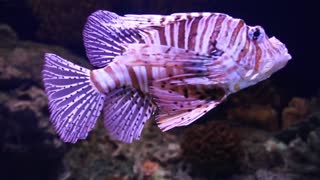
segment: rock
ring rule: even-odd
[[[17,42],[18,38],[17,35],[10,26],[4,24],[0,24],[0,48],[10,48],[15,46]]]
[[[289,143],[289,147],[288,148],[283,154],[285,164],[288,171],[297,174],[303,175],[307,175],[311,178],[320,176],[320,128],[319,128],[314,131],[310,132],[310,133],[306,141],[304,141],[300,138],[297,138]]]
[[[290,127],[301,122],[306,119],[307,115],[309,115],[310,109],[310,104],[307,100],[302,98],[294,97],[289,103],[287,108],[286,106],[282,112],[282,127],[285,129]]]
[[[184,133],[182,140],[181,146],[183,159],[190,163],[195,173],[209,175],[224,176],[228,176],[238,172],[241,167],[241,162],[244,154],[243,151],[243,146],[241,145],[243,138],[238,129],[234,128],[228,124],[224,121],[210,121],[203,125],[194,125],[189,127]]]
[[[244,107],[237,107],[233,108],[228,111],[228,119],[242,122],[243,123],[251,124],[255,125],[259,127],[263,127],[265,129],[271,130],[273,131],[278,130],[278,114],[276,110],[272,107],[271,106],[267,106],[252,104],[252,105]]]
[[[77,63],[78,64],[88,67],[90,67],[87,61],[82,58],[77,57],[63,48],[56,46],[50,46],[37,43],[29,42],[19,42],[15,48],[9,49],[5,51],[2,57],[2,68],[4,69],[0,69],[0,72],[7,72],[5,73],[0,73],[5,77],[7,73],[12,75],[7,78],[12,78],[15,80],[28,80],[40,86],[42,82],[41,75],[42,66],[44,62],[43,57],[46,52],[54,53],[64,58]],[[2,78],[0,75],[0,79]]]
[[[20,179],[22,175],[31,179],[57,179],[62,164],[62,160],[66,151],[66,145],[61,142],[54,131],[49,119],[48,103],[42,84],[41,73],[44,53],[49,52],[55,53],[67,59],[78,60],[78,64],[87,64],[83,58],[80,58],[61,47],[53,46],[25,41],[19,41],[10,27],[1,25],[0,28],[0,121],[0,170],[1,179]]]
[[[249,128],[242,128],[241,133],[241,135],[246,138],[242,141],[242,146],[245,147],[244,150],[244,154],[242,164],[242,172],[250,173],[250,172],[259,170],[260,169],[265,169],[272,168],[278,165],[282,165],[279,159],[278,154],[272,153],[269,152],[266,147],[265,144],[271,136],[270,134],[265,131],[257,130],[259,129]]]
[[[292,175],[285,173],[275,172],[262,169],[256,172],[256,180],[294,180],[293,175]]]
[[[287,144],[291,141],[295,139],[296,137],[300,137],[302,140],[306,140],[308,136],[309,132],[310,132],[318,128],[320,128],[320,112],[315,112],[311,114],[306,118],[306,119],[299,123],[282,131],[275,134],[274,137],[279,140]]]

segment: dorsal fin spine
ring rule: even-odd
[[[84,43],[86,50],[86,52],[91,64],[98,67],[104,67],[114,60],[114,58],[120,55],[124,52],[126,48],[126,44],[131,43],[135,43],[139,42],[139,31],[131,26],[127,23],[123,21],[121,17],[114,13],[106,11],[99,10],[90,15],[84,28],[83,35]]]

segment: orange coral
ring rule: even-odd
[[[149,161],[151,160],[147,160],[143,163],[142,168],[142,172],[144,176],[150,176],[154,174],[159,168],[159,164],[157,162]]]
[[[282,123],[283,128],[287,128],[298,123],[303,121],[306,117],[308,114],[310,110],[310,106],[308,101],[302,98],[294,97],[289,103],[288,107],[285,108],[282,113]]]

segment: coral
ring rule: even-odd
[[[240,92],[236,95],[232,96],[227,104],[227,111],[226,109],[227,118],[231,120],[243,122],[252,125],[256,125],[265,129],[274,131],[286,129],[301,122],[305,120],[310,113],[311,112],[310,101],[306,99],[297,97],[292,98],[287,106],[288,99],[284,93],[281,94],[279,90],[271,85],[270,81],[268,82],[264,82],[260,85],[254,86]],[[312,101],[314,107],[317,103],[317,99],[316,97]]]
[[[183,139],[181,146],[183,150],[183,156],[186,161],[191,163],[194,169],[197,170],[203,171],[207,173],[219,174],[220,175],[228,174],[235,171],[239,168],[239,161],[242,155],[243,149],[242,151],[241,141],[242,139],[239,133],[234,129],[225,123],[221,121],[221,122],[212,121],[204,125],[194,125],[188,128],[184,134]]]
[[[73,145],[70,151],[66,155],[64,160],[65,168],[65,174],[67,174],[69,179],[88,179],[92,178],[97,179],[102,179],[109,178],[110,174],[116,175],[120,177],[126,176],[130,179],[141,179],[145,178],[158,179],[173,179],[176,173],[176,164],[181,161],[180,154],[181,150],[180,149],[178,138],[168,133],[161,133],[158,127],[156,127],[153,121],[147,121],[140,140],[130,144],[126,144],[110,138],[109,137],[103,126],[102,119],[98,120],[98,126],[91,132],[86,140]]]
[[[154,179],[171,179],[175,176],[176,172],[176,164],[181,161],[181,150],[178,137],[169,133],[162,133],[152,120],[145,125],[142,135],[142,138],[138,141],[132,144],[128,145],[118,144],[120,145],[113,155],[116,157],[120,155],[124,155],[133,158],[135,163],[133,168],[135,173],[138,177],[146,177],[144,169],[145,161],[147,159],[158,165],[157,169],[151,177]]]
[[[280,163],[279,160],[279,156],[276,154],[270,153],[265,146],[266,143],[271,137],[270,133],[253,128],[248,127],[246,128],[241,128],[240,132],[243,137],[242,146],[244,147],[243,150],[244,151],[243,156],[241,163],[241,172],[250,173],[256,171],[260,169],[268,169],[273,167]]]
[[[281,90],[273,85],[269,79],[256,85],[243,90],[233,95],[231,95],[227,101],[225,110],[227,118],[236,122],[241,122],[246,124],[258,126],[260,128],[261,128],[273,131],[280,129],[279,117],[278,117],[284,103],[286,99],[281,95]]]
[[[320,115],[319,111],[313,111],[315,112],[311,112],[310,115],[301,122],[300,123],[288,128],[281,131],[275,134],[274,135],[275,138],[287,144],[288,144],[297,137],[299,137],[303,140],[305,140],[308,138],[309,132],[314,130],[318,128],[320,128]]]
[[[231,119],[239,121],[246,123],[254,124],[270,130],[277,130],[278,128],[278,114],[276,110],[270,106],[256,105],[254,104],[249,106],[243,107],[233,108],[229,110],[228,111],[228,119]]]
[[[62,162],[63,154],[65,151],[65,147],[55,135],[52,128],[49,124],[47,110],[47,100],[42,89],[35,86],[24,88],[18,87],[20,88],[11,89],[10,92],[0,92],[0,99],[0,160],[1,175],[3,179],[12,178],[14,179],[19,177],[21,174],[32,179],[42,179],[50,177],[49,179],[55,179],[55,178],[59,172]],[[32,162],[32,166],[29,166],[30,162]]]
[[[320,175],[320,130],[319,128],[314,131],[310,132],[307,141],[304,141],[300,138],[299,137],[294,140],[290,142],[288,149],[284,152],[284,157],[286,168],[289,172],[300,174],[307,175],[311,177],[319,177]]]
[[[289,103],[288,107],[285,108],[282,112],[282,127],[286,129],[287,128],[294,125],[299,123],[306,119],[306,117],[309,113],[310,111],[310,107],[309,102],[305,99],[294,97]]]
[[[155,162],[148,160],[146,160],[143,164],[142,168],[142,172],[143,172],[145,176],[150,176],[155,173],[158,169],[159,168],[159,164]]]
[[[106,178],[115,179],[116,176],[121,178],[127,176],[127,178],[132,179],[134,175],[133,172],[133,163],[134,163],[132,158],[124,155],[120,155],[115,157],[111,154],[117,149],[117,144],[108,138],[107,133],[103,127],[102,119],[100,119],[98,125],[94,130],[90,132],[89,136],[86,141],[82,141],[72,146],[70,150],[65,156],[64,160],[65,170],[65,174],[68,174],[67,179],[106,179]],[[114,176],[111,178],[110,175]]]

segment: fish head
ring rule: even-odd
[[[250,44],[247,58],[250,59],[252,70],[255,72],[253,76],[251,76],[251,80],[253,80],[257,82],[268,78],[274,73],[279,70],[283,68],[291,58],[291,56],[288,51],[284,43],[274,37],[269,38],[265,32],[265,30],[260,26],[248,26],[247,33],[247,40],[252,42],[248,43]]]

